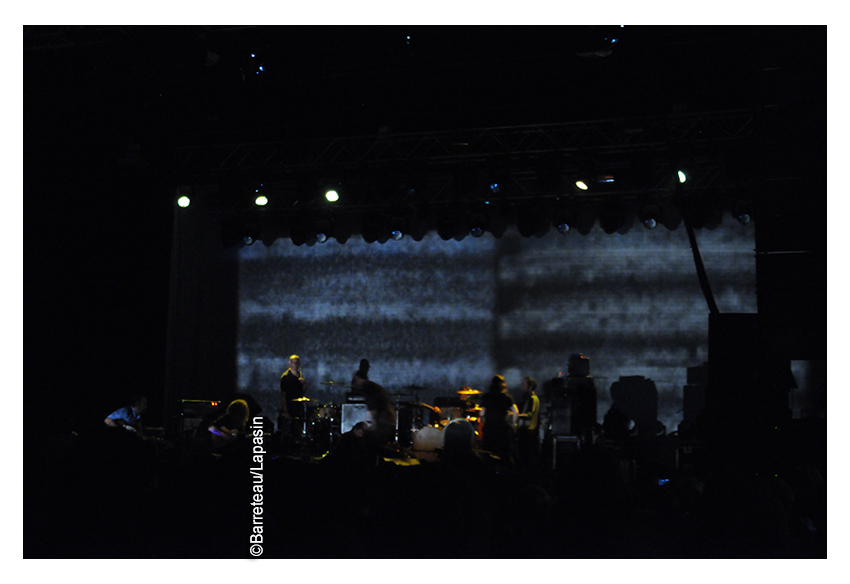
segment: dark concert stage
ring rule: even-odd
[[[826,337],[826,27],[624,26],[519,27],[24,26],[25,329],[24,334],[24,558],[827,558]],[[510,458],[486,447],[482,405],[494,375],[504,376],[508,394],[521,408],[523,379],[535,378],[540,405],[536,429],[523,433],[513,421]],[[378,425],[352,378],[364,358],[393,408],[395,433],[385,442],[355,434],[357,421]],[[145,439],[103,421],[139,393],[148,399],[141,423],[159,430]],[[300,355],[304,386],[291,421],[281,418],[280,380],[293,354]],[[223,446],[209,432],[236,398],[245,399],[251,415],[234,443]]]

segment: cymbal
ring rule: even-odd
[[[464,388],[464,389],[457,392],[458,394],[465,395],[478,395],[483,393],[482,391],[469,388]]]
[[[305,397],[300,397],[302,398],[297,398],[291,401],[298,402],[304,402],[311,401],[309,398]]]
[[[336,382],[332,380],[328,380],[330,381],[320,382],[320,385],[330,385],[339,384],[342,382]]]

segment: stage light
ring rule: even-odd
[[[335,190],[329,190],[325,193],[325,197],[327,201],[332,202],[336,202],[340,199],[338,192]]]
[[[492,193],[499,193],[500,191],[499,183],[495,182],[492,182],[489,187]]]
[[[748,225],[752,220],[752,215],[751,206],[746,203],[736,203],[732,209],[731,214],[740,225]]]
[[[269,189],[265,187],[264,183],[258,183],[250,186],[250,196],[254,206],[257,207],[266,207],[269,203],[268,193],[269,195]]]
[[[588,190],[588,186],[585,182],[581,180],[577,180],[575,183],[576,187],[580,189],[581,190]]]
[[[489,202],[485,201],[483,205],[479,204],[468,210],[466,225],[468,229],[469,235],[478,238],[482,237],[489,227],[489,215],[488,210]]]
[[[651,230],[656,228],[658,223],[658,214],[657,210],[651,207],[645,207],[641,212],[640,219],[643,226],[647,229]]]
[[[687,176],[685,172],[681,170],[677,172],[679,183],[683,184],[687,181]]]
[[[389,233],[389,238],[395,241],[403,239],[406,234],[410,236],[411,230],[411,222],[405,216],[391,216],[386,224],[386,229]]]
[[[570,232],[573,222],[573,215],[569,205],[559,201],[555,210],[552,220],[553,225],[560,234],[566,234]]]
[[[184,196],[179,197],[177,200],[177,205],[182,208],[186,208],[190,206],[191,201],[190,201],[189,197],[184,195]]]
[[[325,243],[336,235],[335,225],[335,221],[329,218],[319,218],[315,220],[314,226],[316,234],[315,239],[317,243]]]

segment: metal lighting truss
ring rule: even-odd
[[[557,174],[569,180],[591,167],[601,177],[614,177],[603,186],[579,194],[584,197],[641,197],[666,192],[678,167],[688,168],[688,191],[734,189],[736,179],[723,171],[730,153],[746,151],[754,136],[754,110],[734,110],[647,117],[426,132],[337,137],[319,139],[192,145],[174,149],[175,176],[185,184],[205,185],[231,183],[235,177],[261,180],[270,188],[280,190],[303,188],[300,176],[346,176],[350,184],[374,182],[376,176],[397,176],[401,182],[417,174],[421,195],[435,203],[457,199],[457,190],[450,188],[459,167],[501,174],[505,194],[516,199],[560,196],[567,193],[543,189],[538,178],[541,169],[557,160]],[[644,162],[643,174],[652,179],[641,183],[617,180],[618,174],[634,168],[637,159]],[[361,205],[379,205],[379,201],[363,196],[357,203]]]

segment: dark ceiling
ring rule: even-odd
[[[25,96],[28,103],[57,104],[120,117],[114,129],[139,142],[208,139],[283,139],[291,135],[310,137],[375,133],[381,128],[402,132],[561,122],[642,115],[665,115],[682,108],[692,111],[746,108],[799,100],[825,90],[825,29],[781,27],[460,27],[303,27],[126,27],[24,27]]]
[[[315,140],[360,136],[359,150],[372,151],[370,141],[414,134],[439,140],[458,130],[546,125],[565,134],[548,151],[534,152],[533,161],[510,145],[495,153],[510,161],[513,182],[526,194],[537,195],[518,183],[540,171],[541,155],[585,155],[582,132],[611,132],[588,126],[574,131],[570,124],[617,120],[667,120],[676,115],[698,135],[716,120],[699,116],[734,111],[753,118],[735,128],[737,143],[705,142],[712,154],[700,153],[705,175],[717,175],[720,164],[753,165],[751,145],[774,140],[757,136],[755,126],[773,123],[761,113],[782,111],[784,123],[806,133],[813,115],[825,114],[825,27],[540,26],[536,27],[400,26],[345,27],[295,26],[178,26],[166,27],[90,26],[40,27],[24,27],[26,164],[38,164],[52,146],[52,155],[67,163],[95,164],[105,173],[145,172],[172,186],[213,184],[230,191],[287,178],[281,189],[303,189],[305,178],[291,179],[298,167],[285,148],[302,153],[327,147]],[[617,127],[611,156],[596,165],[619,167],[634,166],[649,147]],[[443,193],[440,183],[456,179],[456,170],[428,162],[425,172]],[[259,143],[280,145],[277,161],[254,149],[246,156],[226,148]],[[350,181],[360,183],[359,204],[374,196],[375,169]],[[327,162],[317,158],[310,165],[310,180],[339,169],[338,158]],[[186,149],[207,149],[207,165],[184,165]],[[392,159],[376,169],[385,178],[401,170]],[[226,169],[220,161],[238,157],[243,163]],[[363,171],[356,156],[345,170]],[[653,188],[657,176],[631,190]],[[488,140],[510,141],[492,130]],[[575,172],[576,160],[557,173]],[[488,149],[478,158],[499,159]],[[173,189],[162,187],[163,197],[173,198]],[[670,163],[649,160],[647,166]]]

